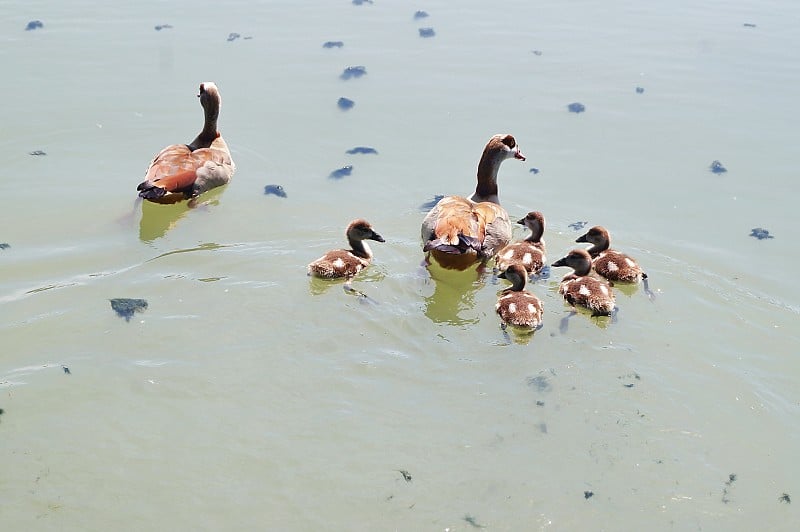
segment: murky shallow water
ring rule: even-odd
[[[797,63],[797,7],[787,1],[647,7],[632,3],[432,4],[410,8],[382,2],[357,7],[347,2],[144,4],[133,7],[15,3],[0,23],[5,113],[2,231],[0,257],[0,456],[0,522],[4,529],[433,529],[795,529],[796,511],[779,497],[798,490],[798,287],[787,275],[799,256],[789,240],[799,221],[794,202]],[[640,288],[619,295],[617,323],[575,315],[564,334],[558,327],[567,310],[556,291],[560,268],[531,288],[545,303],[545,326],[531,338],[505,341],[492,310],[499,289],[490,276],[430,274],[420,267],[420,205],[436,194],[471,193],[479,150],[496,131],[514,133],[529,161],[504,163],[500,177],[501,199],[513,218],[535,209],[545,212],[550,262],[574,246],[576,220],[610,227],[615,246],[639,257],[658,297],[651,303]],[[224,98],[220,124],[239,168],[233,182],[201,208],[134,206],[134,191],[151,157],[165,144],[191,140],[201,127],[196,85],[216,80]],[[342,245],[346,222],[363,215],[388,241],[374,246],[376,264],[354,284],[374,302],[346,296],[339,285],[308,280],[304,266],[327,249]],[[109,298],[146,298],[149,307],[128,322],[113,313]],[[361,79],[339,80],[346,66],[366,66]],[[354,172],[342,180],[328,179],[329,172],[351,163]],[[264,196],[266,184],[282,184],[288,197]],[[747,236],[754,227],[766,227],[776,238],[760,240]],[[379,154],[345,154],[355,146],[373,146]],[[707,168],[715,159],[730,170],[717,176]],[[335,105],[340,96],[357,102],[349,112]],[[418,27],[434,27],[435,38],[419,38]],[[567,113],[570,102],[583,102],[586,113]],[[23,31],[31,19],[42,19],[43,29]],[[321,48],[326,40],[342,40],[342,49]],[[414,22],[418,7],[432,16]]]

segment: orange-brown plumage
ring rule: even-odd
[[[217,122],[221,101],[218,89],[212,81],[200,84],[199,98],[204,110],[205,120],[202,132],[189,144],[175,144],[166,147],[154,157],[146,173],[145,179],[137,188],[140,197],[160,203],[171,203],[196,196],[206,191],[229,182],[235,170],[235,166],[226,143],[217,130]]]
[[[478,166],[478,182],[475,193],[469,198],[458,196],[448,196],[439,201],[424,218],[422,226],[423,251],[427,252],[444,268],[462,270],[466,269],[476,262],[490,259],[498,249],[507,244],[511,238],[511,225],[507,213],[499,204],[497,193],[497,172],[503,160],[513,157],[525,161],[512,135],[495,135],[487,143]]]

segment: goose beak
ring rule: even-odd
[[[385,239],[379,234],[375,232],[373,232],[373,235],[369,238],[378,242],[385,242]]]
[[[557,267],[566,266],[566,257],[564,257],[551,264],[552,267]]]
[[[518,159],[525,162],[526,158],[521,152],[518,147],[517,148],[514,153],[515,160],[516,159]]]
[[[515,223],[522,225],[525,225],[525,218],[519,220]]]

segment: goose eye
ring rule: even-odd
[[[510,148],[514,148],[516,145],[515,138],[511,135],[505,135],[507,136],[503,137],[502,142],[504,144]]]

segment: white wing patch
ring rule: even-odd
[[[619,269],[618,265],[614,262],[613,261],[609,261],[607,266],[609,271],[614,272],[619,270]]]
[[[340,269],[344,268],[345,264],[343,260],[340,258],[338,258],[334,260],[332,264],[334,268],[339,269]]]
[[[510,313],[515,313],[517,309],[516,304],[512,302],[511,304],[510,302],[508,309]]]
[[[507,260],[511,259],[514,255],[514,251],[513,249],[509,249],[503,256],[503,258]]]
[[[604,295],[608,296],[608,290],[606,286],[602,284],[600,284],[600,289]]]
[[[580,288],[579,289],[579,294],[586,296],[592,295],[590,290],[585,284],[581,284]]]
[[[625,260],[626,264],[630,267],[636,267],[636,262],[631,259],[626,257]]]
[[[525,253],[522,260],[523,264],[527,265],[531,264],[532,260],[532,256],[530,252],[526,252],[528,253]]]

